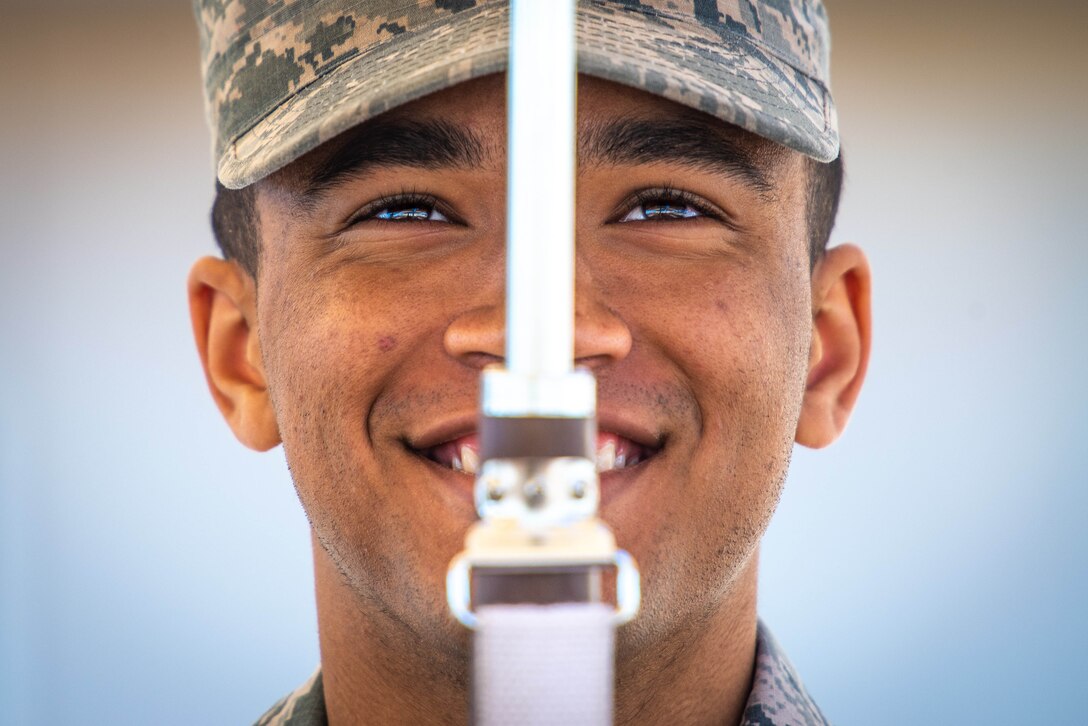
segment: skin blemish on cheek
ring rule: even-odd
[[[391,350],[395,347],[397,342],[395,337],[387,335],[378,339],[378,348],[383,352],[387,352]]]
[[[724,313],[727,311],[728,307],[724,300],[718,299],[715,302],[715,306],[718,311]]]

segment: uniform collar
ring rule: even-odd
[[[757,644],[752,687],[744,712],[742,726],[829,726],[827,721],[806,690],[795,669],[768,628],[760,620],[757,630]],[[279,701],[257,721],[255,726],[328,726],[321,672],[319,667],[316,672],[296,690]]]

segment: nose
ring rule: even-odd
[[[593,283],[593,276],[589,266],[580,254],[576,256],[576,264],[574,344],[575,365],[598,369],[618,362],[629,354],[632,343],[631,333],[626,323],[608,306],[603,294]],[[481,368],[489,364],[503,362],[505,357],[505,318],[504,301],[500,295],[494,302],[467,310],[454,318],[444,333],[444,345],[448,354],[465,364],[475,368]]]
[[[500,363],[504,360],[505,338],[505,322],[504,303],[501,296],[495,303],[469,309],[453,319],[446,329],[443,342],[447,353],[470,367],[482,369],[486,365]]]
[[[630,353],[632,342],[631,332],[626,322],[608,303],[608,295],[595,281],[591,266],[583,254],[576,254],[575,301],[575,364],[594,370],[618,363]]]

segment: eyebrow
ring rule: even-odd
[[[365,123],[332,157],[313,172],[304,187],[304,196],[314,201],[325,192],[347,181],[364,176],[376,168],[398,166],[419,168],[456,167],[464,168],[482,165],[485,157],[483,141],[469,129],[436,119],[415,120],[385,119]]]
[[[580,164],[634,165],[656,163],[669,163],[737,178],[758,193],[768,195],[777,190],[768,173],[775,155],[729,135],[711,124],[695,119],[627,119],[587,125],[581,129],[579,135]],[[468,168],[482,165],[487,157],[483,140],[471,129],[438,119],[376,119],[362,125],[340,149],[312,172],[303,187],[303,198],[311,203],[340,184],[363,176],[377,168],[403,166],[423,169],[444,168]]]
[[[579,139],[581,163],[624,165],[659,163],[677,164],[699,170],[724,174],[737,178],[760,194],[769,195],[777,189],[769,174],[777,155],[770,150],[733,138],[712,125],[697,120],[681,119],[651,119],[619,120],[593,125],[583,129]]]

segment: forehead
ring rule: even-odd
[[[506,150],[505,76],[498,74],[469,81],[392,109],[332,139],[270,177],[295,189],[308,187],[346,157],[357,156],[362,148],[377,162],[382,155],[388,164],[461,166],[494,169],[503,166]],[[579,165],[637,161],[627,150],[641,147],[647,160],[656,155],[649,146],[669,145],[677,155],[693,161],[704,155],[712,164],[716,152],[728,146],[728,156],[739,156],[770,179],[789,158],[800,159],[800,154],[701,112],[634,88],[584,75],[578,81]],[[414,144],[416,153],[404,153]]]

